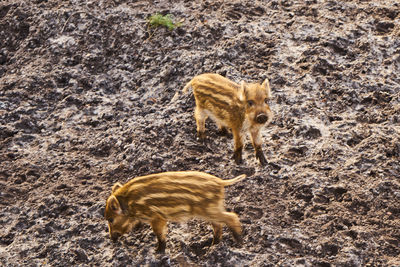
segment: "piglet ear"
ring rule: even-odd
[[[122,212],[120,204],[118,200],[115,196],[111,196],[108,201],[108,204],[111,210],[115,213],[120,213]]]
[[[117,190],[122,187],[122,184],[118,182],[114,184],[112,188],[112,193],[113,193]]]
[[[245,82],[243,81],[241,81],[240,87],[238,93],[239,99],[240,101],[244,101],[246,98],[246,89]]]
[[[266,93],[269,99],[271,96],[271,91],[268,79],[266,78],[262,84],[262,87],[265,88],[266,92]]]

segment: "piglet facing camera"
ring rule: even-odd
[[[250,132],[252,144],[255,149],[255,154],[261,165],[266,165],[267,161],[262,150],[262,140],[260,131],[262,127],[267,125],[271,122],[273,115],[268,104],[268,102],[271,97],[271,90],[267,78],[262,84],[254,83],[248,83],[242,82],[240,85],[220,75],[219,74],[202,74],[195,77],[183,88],[184,93],[192,86],[196,104],[195,116],[197,127],[197,131],[199,139],[205,139],[205,122],[208,117],[212,118],[216,123],[220,132],[226,132],[228,128],[231,130],[234,138],[234,159],[237,164],[242,164],[243,138],[243,133]],[[172,101],[179,97],[177,92]]]

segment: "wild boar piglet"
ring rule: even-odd
[[[271,91],[268,79],[265,79],[262,84],[254,83],[246,83],[242,81],[240,85],[218,74],[207,73],[196,76],[184,86],[183,93],[187,91],[189,87],[193,87],[193,92],[196,104],[195,111],[195,116],[197,127],[197,133],[200,140],[204,140],[205,136],[205,122],[208,117],[212,118],[216,123],[220,133],[225,134],[227,129],[231,129],[234,140],[234,159],[237,164],[242,164],[243,136],[244,132],[250,132],[252,144],[255,150],[255,154],[261,165],[266,165],[267,161],[262,150],[262,140],[260,131],[262,127],[267,125],[271,122],[273,115],[268,104],[271,97]],[[178,96],[177,92],[172,100],[173,102]]]
[[[212,223],[214,233],[213,238],[213,245],[221,241],[223,223],[232,231],[235,240],[241,244],[241,225],[238,217],[235,213],[226,211],[224,207],[224,187],[238,182],[246,177],[244,174],[229,180],[224,180],[206,173],[194,171],[184,171],[182,172],[168,172],[148,175],[135,178],[123,185],[116,183],[112,188],[112,193],[108,198],[106,202],[105,217],[108,222],[109,232],[111,238],[114,242],[122,235],[131,230],[133,226],[140,222],[145,222],[150,224],[158,240],[157,252],[164,253],[166,246],[166,226],[168,221],[184,221],[194,217],[201,218]]]

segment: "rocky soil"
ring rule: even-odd
[[[361,0],[333,1],[311,0],[154,1],[112,0],[87,1],[81,0],[17,0],[0,2],[0,265],[5,266],[336,266],[400,266],[400,3],[396,0],[375,1]],[[145,225],[113,244],[109,238],[107,224],[103,217],[105,202],[114,182],[124,182],[136,176],[171,170],[200,170],[226,179],[242,173],[249,175],[246,181],[226,188],[226,206],[240,215],[244,230],[244,245],[238,248],[226,228],[220,245],[209,247],[213,232],[208,224],[196,219],[182,224],[170,223],[166,255],[155,255],[156,239],[149,226]],[[269,163],[263,168],[257,163],[249,140],[244,151],[244,163],[238,167],[232,159],[233,138],[217,136],[217,127],[211,122],[207,123],[207,143],[197,142],[193,114],[194,100],[191,92],[170,104],[170,99],[194,76],[205,72],[216,72],[236,81],[260,82],[269,77],[273,94],[271,106],[275,116],[271,125],[263,130],[264,150]],[[173,15],[183,26],[171,31],[165,28],[148,28],[146,19],[157,12]]]

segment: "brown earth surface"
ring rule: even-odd
[[[292,266],[400,266],[400,3],[396,0],[372,1],[272,0],[193,1],[55,0],[3,1],[0,6],[0,265],[5,266]],[[156,239],[149,226],[145,225],[122,238],[116,243],[111,242],[103,215],[106,198],[115,182],[125,182],[136,176],[171,170],[199,170],[227,179],[242,173],[249,175],[246,180],[226,188],[226,207],[240,216],[243,227],[243,247],[237,246],[227,228],[219,245],[208,247],[213,233],[210,225],[199,220],[170,224],[165,255],[155,255]],[[269,77],[273,94],[271,106],[275,116],[271,125],[263,130],[264,149],[268,165],[260,167],[248,139],[244,152],[244,164],[237,166],[232,159],[233,138],[217,136],[217,127],[211,122],[207,122],[207,140],[205,144],[197,142],[193,115],[194,101],[191,91],[170,105],[170,99],[194,76],[205,72],[217,72],[235,81],[260,82]],[[147,18],[156,12],[173,15],[183,25],[172,31],[165,28],[148,28]]]

